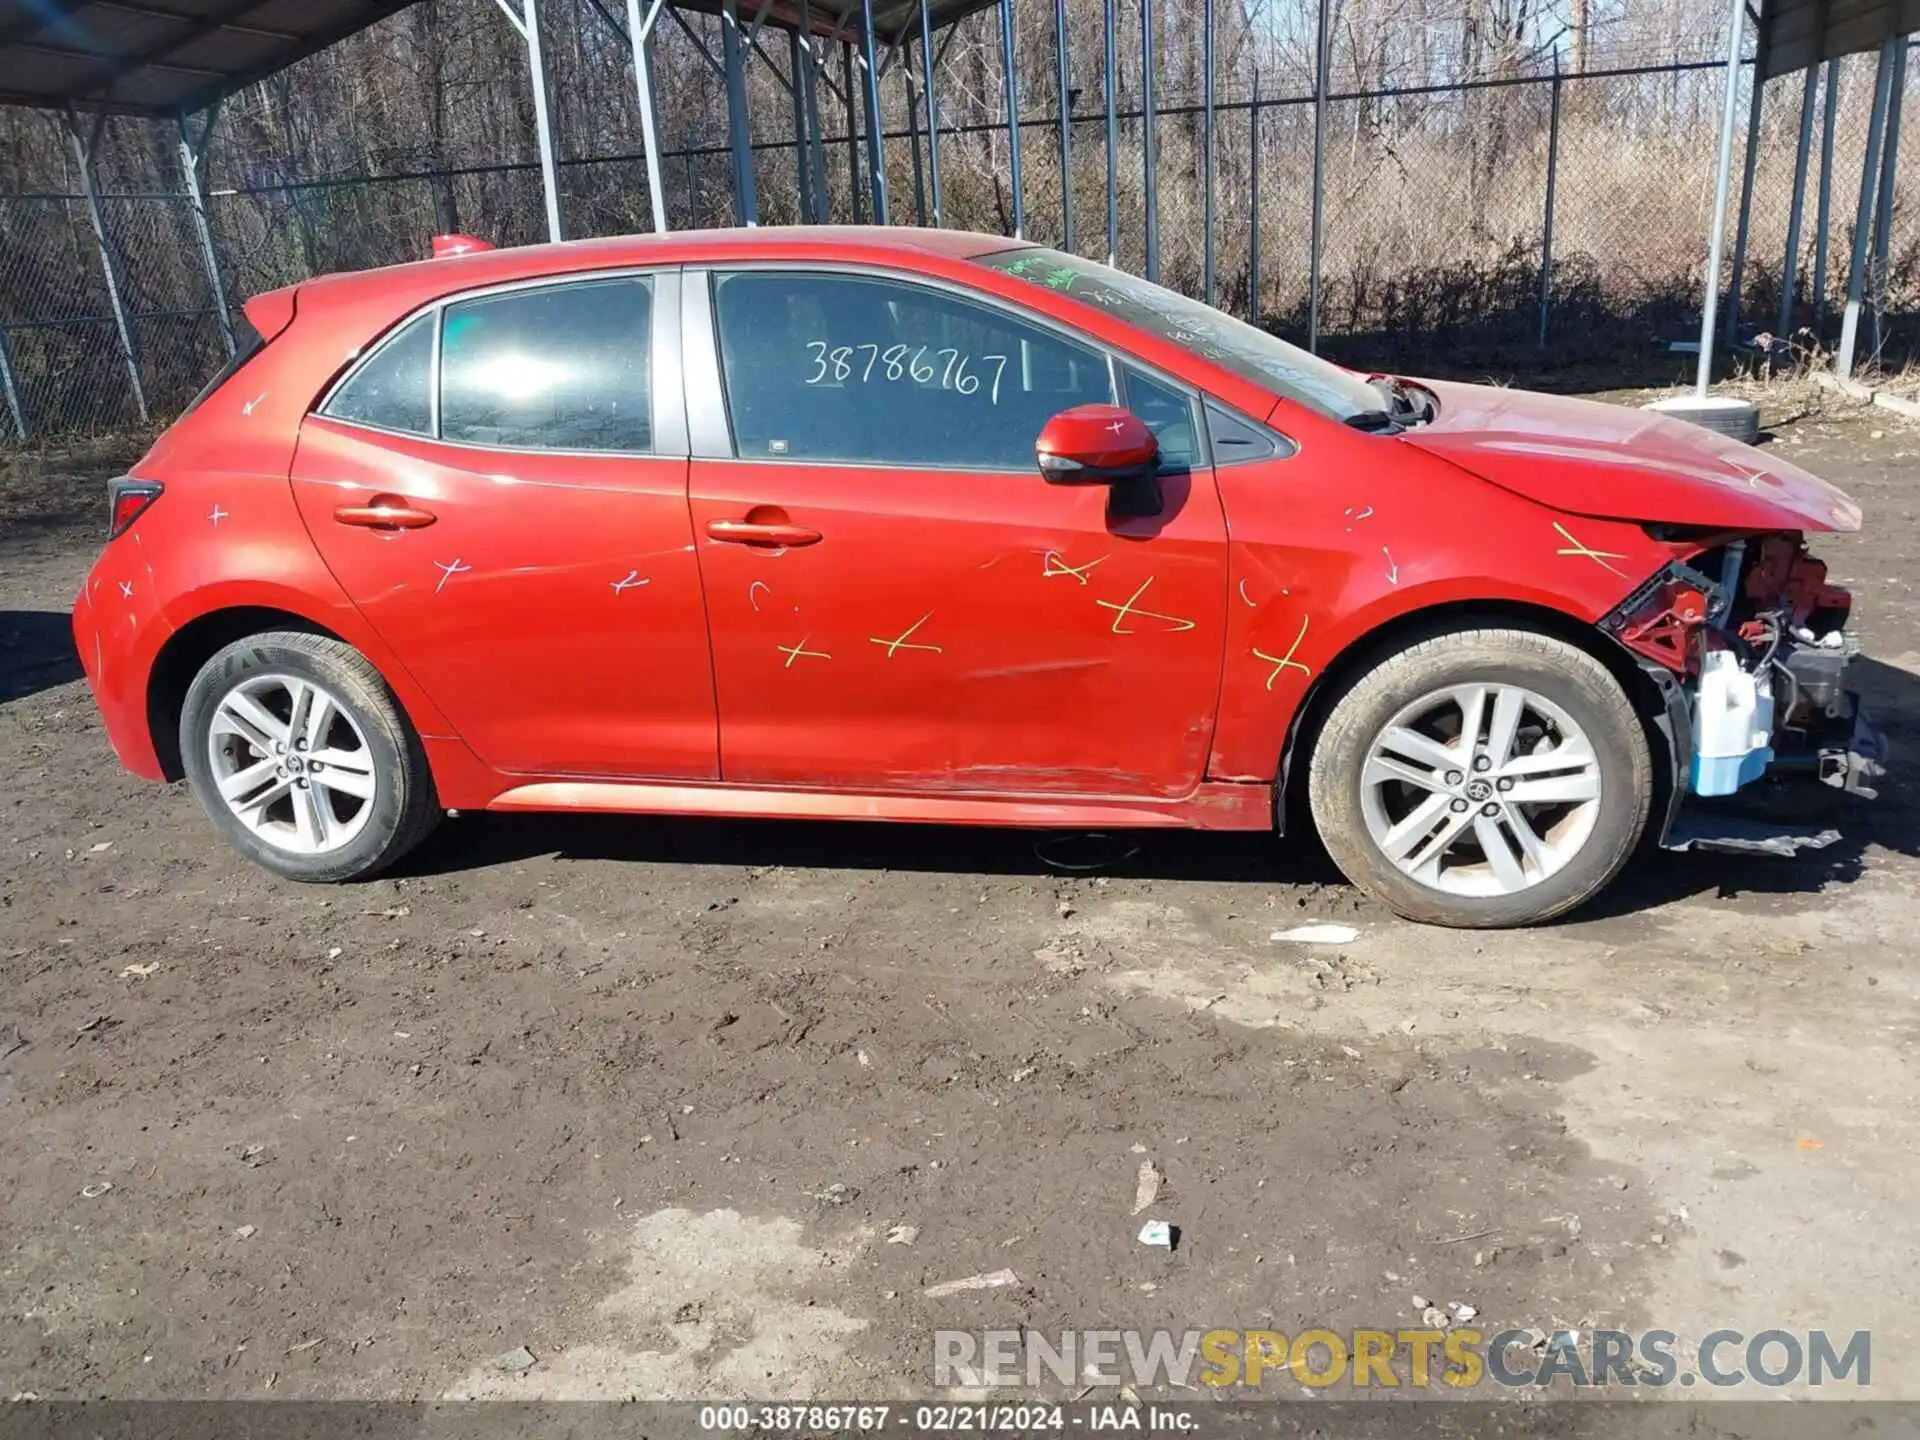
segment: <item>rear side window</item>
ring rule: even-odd
[[[412,321],[385,343],[337,389],[321,412],[332,418],[412,435],[430,436],[432,432],[431,386],[435,313],[430,312]]]
[[[625,278],[506,293],[450,304],[445,310],[441,360],[440,434],[444,440],[500,448],[643,453],[652,449],[650,353],[651,290],[645,278]]]

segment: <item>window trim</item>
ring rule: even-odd
[[[1301,449],[1300,443],[1271,425],[1253,419],[1238,408],[1215,397],[1203,396],[1200,407],[1207,432],[1211,462],[1215,468],[1237,468],[1248,465],[1274,463],[1292,459]],[[1222,460],[1213,441],[1214,420],[1211,411],[1221,411],[1230,419],[1268,438],[1273,446],[1269,454],[1251,455]]]
[[[354,430],[491,455],[589,457],[683,460],[689,456],[683,383],[681,326],[673,322],[682,286],[682,267],[652,265],[526,277],[441,295],[419,305],[399,318],[349,362],[308,411],[309,416]],[[649,280],[649,401],[653,448],[645,451],[509,446],[445,438],[441,433],[440,392],[445,311],[449,306],[507,294],[631,279]],[[342,388],[419,320],[431,314],[432,333],[429,381],[430,435],[328,414],[327,408]],[[662,375],[670,376],[671,397],[663,395]]]
[[[1140,412],[1132,409],[1127,383],[1129,370],[1137,371],[1150,383],[1160,385],[1185,399],[1189,409],[1189,424],[1197,442],[1194,463],[1166,473],[1190,474],[1194,470],[1215,467],[1211,435],[1204,418],[1205,400],[1193,387],[1163,379],[1150,368],[1123,360],[1118,367],[1120,404],[1138,417]]]
[[[1049,316],[941,276],[932,276],[895,267],[847,261],[772,259],[688,265],[683,272],[682,294],[687,411],[692,458],[756,465],[906,471],[914,473],[999,476],[1036,474],[1038,464],[981,466],[893,461],[738,455],[720,352],[715,275],[754,272],[846,275],[856,278],[882,280],[939,292],[1054,335],[1105,359],[1110,397],[1124,394],[1122,370],[1128,363],[1193,399],[1197,393],[1191,385],[1134,356],[1121,356],[1112,346]]]

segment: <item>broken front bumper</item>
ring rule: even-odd
[[[1788,743],[1776,746],[1766,776],[1777,782],[1812,781],[1861,798],[1878,798],[1877,782],[1885,775],[1889,748],[1884,735],[1872,724],[1855,694],[1843,692],[1808,729],[1784,737]],[[1804,849],[1822,849],[1840,839],[1840,831],[1791,813],[1757,814],[1750,810],[1730,811],[1698,803],[1684,804],[1685,793],[1676,793],[1660,843],[1670,850],[1714,850],[1791,856]],[[1768,794],[1770,789],[1757,786],[1743,794]]]
[[[1876,782],[1885,775],[1888,746],[1884,736],[1870,722],[1856,695],[1846,692],[1848,715],[1833,717],[1829,724],[1809,731],[1806,745],[1777,751],[1770,773],[1788,776],[1806,773],[1824,785],[1867,798],[1878,798]]]

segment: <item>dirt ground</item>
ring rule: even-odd
[[[1552,930],[1483,935],[1405,925],[1345,887],[1306,843],[1153,835],[1099,874],[1055,874],[1023,832],[473,816],[447,823],[396,879],[331,890],[280,883],[227,850],[184,790],[133,781],[111,757],[66,638],[66,610],[100,534],[105,454],[14,462],[0,482],[0,1382],[0,1393],[53,1397],[823,1396],[929,1394],[934,1328],[1408,1326],[1420,1322],[1412,1296],[1474,1305],[1484,1326],[1668,1327],[1688,1351],[1712,1328],[1872,1331],[1872,1397],[1920,1399],[1920,1074],[1920,816],[1910,778],[1875,807],[1835,803],[1845,841],[1801,861],[1666,856],[1640,863],[1600,906]],[[1908,757],[1920,736],[1920,429],[1830,400],[1825,414],[1777,414],[1774,442],[1865,504],[1868,530],[1820,546],[1856,597],[1876,712]],[[1166,1177],[1152,1214],[1180,1227],[1173,1253],[1137,1244],[1133,1193],[1143,1158]],[[1269,937],[1305,920],[1354,924],[1354,943],[1312,949]],[[930,1299],[924,1287],[1005,1267],[1018,1284]],[[524,1345],[531,1368],[495,1363]]]

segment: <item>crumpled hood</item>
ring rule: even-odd
[[[1449,461],[1493,484],[1568,513],[1634,521],[1745,530],[1853,531],[1859,529],[1861,511],[1847,495],[1778,455],[1778,447],[1754,447],[1657,412],[1599,402],[1496,387],[1421,381],[1440,401],[1435,421],[1405,432],[1399,439]]]

